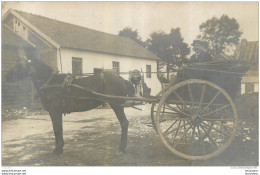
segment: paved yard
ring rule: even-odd
[[[28,116],[18,119],[6,121],[2,121],[2,165],[5,166],[151,166],[220,166],[258,166],[258,122],[241,120],[239,124],[237,136],[228,149],[218,156],[212,159],[204,161],[191,161],[185,160],[174,155],[162,144],[159,138],[150,124],[150,106],[146,104],[141,111],[130,108],[126,108],[126,114],[130,123],[129,126],[129,133],[127,153],[123,154],[118,151],[120,140],[121,129],[118,121],[111,109],[97,109],[81,113],[74,113],[64,116],[64,139],[65,143],[63,155],[59,156],[52,154],[55,145],[51,122],[49,116],[45,115],[33,116]]]

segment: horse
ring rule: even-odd
[[[19,57],[16,65],[15,65],[7,72],[5,77],[8,82],[12,82],[22,80],[27,77],[31,77],[31,79],[43,106],[46,111],[48,111],[52,122],[55,139],[55,148],[53,152],[57,155],[63,154],[64,141],[63,138],[63,127],[62,120],[63,114],[74,112],[79,112],[88,111],[96,108],[105,103],[97,98],[87,98],[82,100],[80,97],[93,97],[93,95],[83,90],[75,88],[66,88],[63,86],[57,86],[57,88],[48,88],[48,86],[62,83],[67,76],[64,74],[60,74],[54,73],[53,69],[38,58]],[[70,83],[73,85],[79,86],[90,90],[104,94],[116,96],[127,96],[132,97],[135,93],[134,87],[130,82],[115,74],[110,72],[103,72],[81,78],[73,78]],[[115,100],[108,102],[108,103],[113,110],[121,126],[121,140],[119,148],[120,152],[126,153],[128,129],[129,122],[126,117],[123,104],[125,100]],[[43,88],[47,85],[47,88]]]

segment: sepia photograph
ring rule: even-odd
[[[259,167],[259,125],[258,102],[259,34],[259,2],[253,2],[103,2],[18,2],[2,1],[1,70],[2,75],[1,138],[1,167],[52,167],[129,166],[192,167],[196,166],[219,167]],[[23,170],[18,168],[21,174],[27,175]]]

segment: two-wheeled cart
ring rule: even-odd
[[[76,97],[82,100],[87,99],[93,99],[113,103],[125,101],[123,105],[134,106],[138,102],[152,103],[151,114],[151,119],[155,129],[165,146],[174,154],[180,157],[191,160],[205,160],[216,156],[225,150],[230,144],[235,135],[238,119],[236,107],[233,101],[235,97],[240,90],[241,84],[241,77],[247,70],[246,66],[238,62],[230,61],[213,61],[215,62],[199,63],[188,66],[178,73],[177,77],[165,88],[159,92],[157,96],[143,97],[126,97],[109,95],[96,92],[77,85],[69,84],[68,86],[86,91],[92,97]]]

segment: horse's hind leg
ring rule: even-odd
[[[50,113],[50,116],[52,121],[53,127],[55,138],[55,146],[54,153],[58,155],[62,154],[63,152],[64,141],[63,140],[63,134],[62,117],[62,113],[60,112],[53,111],[48,113]]]
[[[114,111],[120,123],[122,131],[121,136],[121,143],[119,148],[124,154],[126,151],[127,143],[128,127],[129,122],[128,121],[126,117],[124,112],[124,108],[120,106],[114,105],[110,105],[111,107]]]

